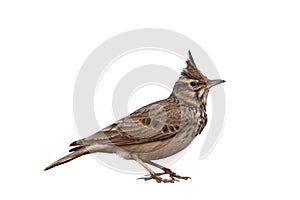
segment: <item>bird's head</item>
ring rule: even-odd
[[[220,79],[212,80],[208,79],[205,75],[202,74],[198,68],[197,68],[190,51],[189,52],[189,59],[185,62],[187,63],[187,67],[181,72],[181,76],[180,77],[175,84],[173,89],[173,93],[175,94],[177,98],[187,103],[193,103],[191,104],[199,103],[200,100],[201,102],[206,104],[207,97],[208,91],[209,93],[210,88],[226,81]]]

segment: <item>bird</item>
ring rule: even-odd
[[[190,51],[188,51],[188,58],[186,61],[186,66],[181,73],[174,85],[170,96],[165,99],[154,102],[138,109],[127,116],[118,120],[112,124],[93,134],[85,138],[75,141],[70,144],[70,153],[49,165],[43,170],[47,170],[70,161],[84,155],[94,153],[111,153],[116,154],[125,159],[134,160],[142,166],[149,174],[143,177],[138,178],[146,181],[150,180],[154,180],[158,183],[174,183],[175,181],[191,179],[187,176],[181,176],[177,174],[170,169],[152,161],[165,158],[174,155],[189,146],[196,136],[200,135],[207,123],[207,116],[206,109],[208,93],[212,87],[225,82],[224,80],[219,79],[211,80],[206,77],[197,67]],[[161,172],[154,172],[149,166],[151,165],[163,171]]]

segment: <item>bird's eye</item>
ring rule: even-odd
[[[194,87],[195,85],[196,87],[196,83],[194,82],[190,82],[190,86]]]

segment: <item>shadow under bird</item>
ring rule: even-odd
[[[83,155],[98,152],[118,154],[125,159],[135,160],[146,169],[150,174],[138,179],[149,180],[153,179],[158,182],[171,183],[180,179],[189,179],[189,177],[179,175],[170,170],[170,169],[153,162],[152,160],[157,160],[171,156],[184,149],[192,142],[195,137],[201,133],[207,123],[206,105],[208,92],[212,87],[224,82],[224,80],[211,80],[201,73],[197,67],[189,50],[189,59],[186,61],[187,65],[181,73],[181,75],[174,85],[172,93],[168,98],[152,103],[141,108],[90,136],[76,141],[69,145],[74,148],[70,149],[70,154],[56,161],[44,169],[46,170],[70,161]],[[160,168],[163,171],[159,173],[154,172],[147,164]],[[168,175],[168,178],[163,178],[162,175]]]

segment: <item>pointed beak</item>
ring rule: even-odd
[[[209,80],[207,85],[207,89],[210,89],[212,87],[225,82],[224,80],[217,79],[215,80]]]

